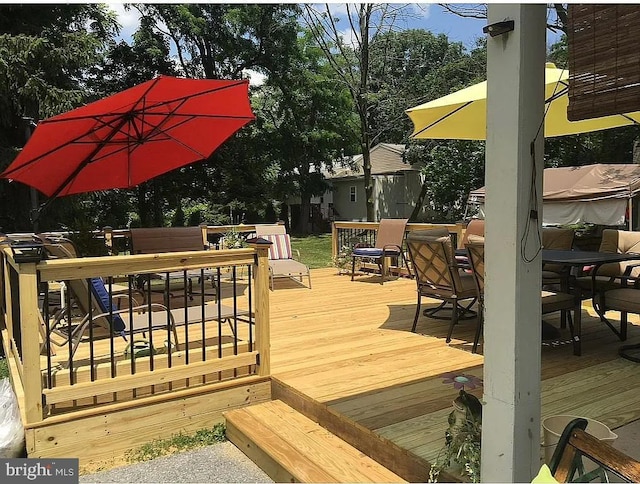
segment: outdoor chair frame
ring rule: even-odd
[[[542,315],[554,312],[561,311],[562,315],[562,321],[568,321],[571,336],[571,340],[574,346],[574,354],[578,355],[578,346],[577,341],[581,339],[580,328],[580,321],[581,315],[580,300],[572,294],[561,292],[543,291],[541,293]],[[466,244],[466,249],[468,254],[470,267],[471,267],[476,285],[479,305],[478,310],[478,324],[473,345],[472,352],[476,354],[479,340],[483,330],[484,320],[484,286],[485,272],[484,249],[484,242],[473,241]],[[570,311],[573,310],[574,314],[572,319]]]
[[[608,444],[599,440],[585,431],[588,421],[582,418],[576,418],[567,424],[559,440],[549,465],[550,470],[557,482],[590,482],[599,477],[601,482],[610,482],[604,472],[611,472],[628,482],[640,482],[640,463]],[[594,462],[600,467],[587,473],[584,468],[583,456]]]
[[[407,238],[407,246],[417,286],[417,306],[412,329],[412,333],[416,331],[421,309],[421,300],[423,296],[442,300],[442,305],[424,312],[428,317],[435,318],[435,313],[444,308],[446,304],[451,304],[451,311],[450,324],[446,339],[447,344],[451,341],[454,326],[458,323],[461,314],[467,312],[476,314],[469,309],[477,300],[477,293],[473,276],[460,271],[455,256],[450,235],[442,236],[442,232],[436,229],[436,231],[427,230],[410,232]],[[468,301],[467,306],[462,306],[461,301]]]
[[[381,275],[380,284],[384,284],[385,276],[388,271],[387,262],[387,258],[401,258],[406,268],[408,266],[403,247],[403,242],[408,219],[381,219],[377,230],[375,243],[373,247],[357,244],[354,248],[352,254],[352,267],[351,280],[354,281],[356,259],[363,259],[371,261],[377,264]]]

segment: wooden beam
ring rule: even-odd
[[[258,384],[264,382],[270,382],[270,378],[251,375],[236,379],[193,387],[156,395],[146,396],[140,399],[114,403],[49,417],[40,422],[35,422],[25,426],[25,429],[29,428],[33,429],[66,422],[73,422],[80,419],[112,412],[118,412],[134,408],[143,408],[148,405],[158,403],[170,401],[181,398],[187,398],[193,396],[207,394],[222,390]]]
[[[150,371],[140,372],[133,375],[120,376],[107,380],[81,383],[64,387],[57,387],[43,391],[46,397],[47,404],[52,404],[110,393],[124,391],[146,386],[163,384],[178,380],[198,377],[217,372],[256,364],[257,351],[226,357],[215,360],[193,363],[179,367],[174,367]]]
[[[281,400],[288,405],[351,445],[396,474],[409,482],[427,482],[429,475],[429,464],[409,451],[401,447],[330,408],[277,379],[272,378],[272,398]]]
[[[37,266],[42,281],[48,281],[90,278],[90,277],[126,274],[137,274],[151,272],[170,272],[190,269],[224,267],[232,265],[248,265],[254,262],[254,252],[250,249],[232,249],[234,250],[176,252],[160,254],[144,254],[104,257],[86,257],[74,259],[59,259],[42,261]]]
[[[256,261],[254,265],[255,311],[256,345],[259,355],[258,375],[267,377],[270,373],[270,311],[269,271],[268,254],[270,244],[256,244],[251,244],[256,252]]]
[[[20,313],[21,343],[21,351],[23,371],[23,377],[22,382],[25,395],[25,414],[27,423],[37,422],[43,419],[41,374],[40,361],[40,343],[38,335],[40,334],[40,322],[38,304],[38,280],[36,270],[36,264],[32,263],[20,265],[18,277]]]

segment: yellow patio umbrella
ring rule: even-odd
[[[411,137],[417,139],[453,139],[486,140],[486,108],[487,82],[484,81],[427,103],[406,110],[414,125],[414,131]],[[547,63],[545,70],[545,137],[552,137],[589,132],[636,124],[640,124],[640,112],[609,116],[574,122],[567,120],[569,70],[555,68],[555,64]]]

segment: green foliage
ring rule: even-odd
[[[181,69],[185,76],[197,78],[239,78],[244,70],[252,68],[260,70],[270,71],[277,66],[285,66],[289,56],[289,50],[296,39],[298,6],[289,4],[165,4],[158,5],[145,4],[137,4],[136,8],[153,24],[161,21],[165,26],[165,36],[176,48]]]
[[[226,441],[225,428],[224,424],[217,424],[211,429],[204,429],[198,430],[194,435],[187,435],[180,433],[168,439],[160,440],[154,440],[134,450],[129,451],[124,455],[130,463],[148,461],[163,456],[215,444]]]
[[[352,260],[353,246],[347,245],[340,248],[337,256],[332,259],[332,264],[339,269],[341,273],[348,270],[352,264]]]
[[[307,234],[311,196],[323,194],[328,188],[321,171],[331,167],[334,161],[340,157],[342,150],[355,147],[356,120],[353,110],[352,100],[346,87],[337,80],[334,72],[329,66],[321,50],[312,43],[309,34],[301,35],[291,56],[286,70],[280,70],[269,78],[262,89],[255,105],[264,146],[268,149],[279,168],[276,192],[277,198],[283,201],[292,196],[300,197],[302,213],[296,231]]]
[[[233,227],[232,230],[227,232],[223,234],[222,239],[223,245],[225,249],[235,249],[242,248],[246,246],[245,239],[243,233],[239,232]]]
[[[404,143],[412,130],[412,122],[403,112],[409,108],[445,95],[484,79],[486,67],[486,44],[483,40],[470,54],[460,42],[450,42],[444,34],[435,35],[429,31],[413,29],[402,31],[391,31],[378,36],[371,46],[371,119],[372,130],[380,140],[393,143]]]
[[[7,360],[1,357],[0,362],[0,379],[7,378],[9,377],[9,370]]]
[[[435,143],[430,149],[429,144],[420,143],[412,144],[406,154],[407,160],[412,164],[422,165],[426,195],[424,205],[425,209],[424,222],[430,222],[451,223],[460,220],[464,213],[467,198],[470,191],[484,185],[484,144],[479,142],[454,140]]]
[[[454,409],[448,417],[449,428],[445,431],[445,445],[441,450],[430,469],[429,482],[436,482],[440,473],[444,470],[451,469],[459,473],[475,483],[480,481],[481,438],[482,424],[482,406],[479,400],[473,395],[462,390],[454,402]]]

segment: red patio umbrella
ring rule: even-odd
[[[18,181],[35,188],[50,197],[54,197],[115,188],[130,188],[161,174],[198,161],[206,160],[226,140],[247,123],[255,119],[248,99],[248,80],[209,80],[183,79],[161,76],[154,79],[87,105],[47,119],[40,123],[21,152],[0,177]]]

